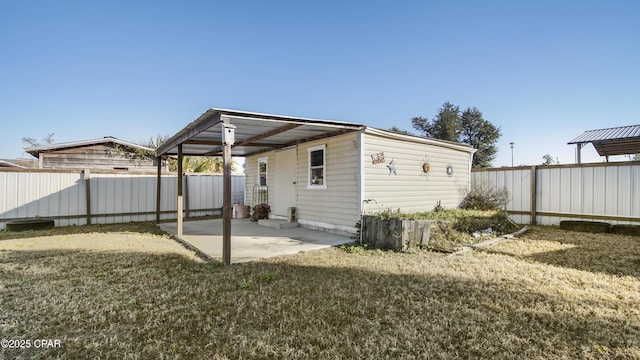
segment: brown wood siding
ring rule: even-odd
[[[121,169],[150,171],[154,171],[158,168],[154,164],[154,159],[150,158],[139,158],[133,151],[129,152],[105,145],[95,145],[82,147],[65,149],[47,152],[42,153],[43,165],[43,169],[95,169],[108,170]]]

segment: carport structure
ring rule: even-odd
[[[581,149],[590,142],[594,147],[600,156],[605,156],[607,163],[609,160],[609,156],[620,155],[628,155],[640,153],[640,125],[631,125],[619,127],[585,131],[584,133],[567,143],[570,145],[576,144],[577,163],[581,163]]]
[[[232,214],[231,191],[231,156],[246,156],[292,146],[307,142],[363,129],[364,125],[353,123],[266,114],[215,108],[211,108],[164,143],[156,151],[157,160],[164,156],[177,156],[178,174],[183,174],[182,161],[184,156],[222,156],[224,164],[223,193],[223,262],[226,266],[231,263],[231,222]],[[178,176],[177,193],[177,236],[183,235],[183,211],[182,176]],[[161,161],[158,161],[157,180],[156,221],[160,222],[161,186]]]

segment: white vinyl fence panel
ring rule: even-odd
[[[512,220],[518,223],[530,223],[531,216],[527,214],[522,214],[530,211],[531,207],[531,175],[532,173],[530,168],[521,168],[513,169],[491,169],[491,171],[472,171],[471,178],[471,182],[472,186],[490,187],[500,189],[506,188],[509,193],[509,198],[505,209],[510,213]]]
[[[535,212],[535,223],[545,225],[556,225],[563,220],[599,220],[614,223],[640,223],[640,162],[618,162],[616,163],[544,166],[510,168],[480,169],[472,171],[472,186],[490,186],[499,188],[506,187],[510,194],[510,200],[506,208],[513,220],[520,223],[530,223]],[[532,191],[535,186],[535,201],[532,205]]]
[[[13,219],[57,216],[66,217],[84,213],[86,206],[85,189],[81,173],[55,172],[0,172],[0,229],[5,229],[3,219]],[[60,227],[74,222],[67,218],[59,220]]]
[[[152,174],[102,173],[91,173],[87,182],[82,171],[2,171],[0,173],[0,230],[4,228],[7,221],[26,218],[45,217],[53,217],[57,226],[78,225],[87,224],[87,183],[89,187],[89,202],[92,223],[119,223],[135,221],[155,221],[157,176]],[[222,206],[223,188],[223,177],[219,175],[187,175],[183,182],[187,216],[218,215]],[[175,219],[177,207],[177,176],[164,174],[161,178],[161,220]],[[244,176],[233,175],[232,180],[232,201],[239,204],[244,204]]]

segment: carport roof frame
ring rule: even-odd
[[[235,143],[231,149],[231,156],[245,156],[285,147],[312,140],[319,139],[365,128],[363,124],[267,114],[216,108],[210,108],[196,119],[161,145],[156,151],[157,156],[178,155],[178,146],[182,145],[182,155],[201,156],[221,155],[222,151],[222,125],[225,121],[236,126],[235,135]]]
[[[632,125],[619,127],[585,131],[584,133],[568,142],[567,144],[577,144],[578,154],[581,148],[588,143],[592,143],[599,155],[609,157],[607,156],[634,154],[640,152],[640,125]]]

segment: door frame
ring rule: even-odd
[[[282,217],[286,218],[287,214],[287,208],[297,206],[298,168],[297,170],[298,151],[297,146],[286,147],[275,151],[275,165],[273,169],[275,184],[275,202],[273,212],[274,217]],[[286,158],[281,155],[287,154]],[[285,175],[281,173],[285,170]]]

